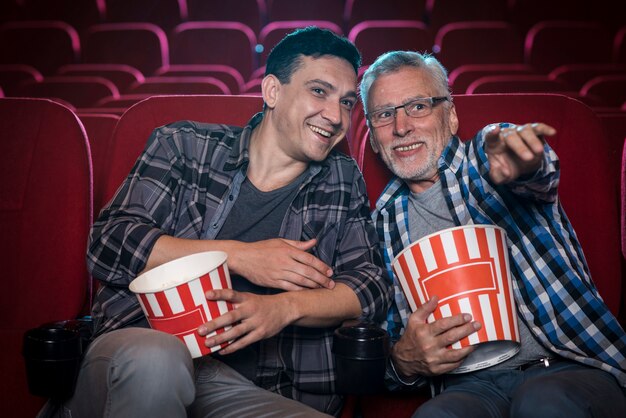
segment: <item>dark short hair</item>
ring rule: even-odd
[[[272,49],[267,59],[265,75],[274,74],[282,84],[289,83],[291,75],[300,67],[303,55],[316,58],[329,55],[345,59],[352,65],[357,75],[361,62],[361,55],[352,42],[326,29],[311,26],[306,28],[298,29],[287,35]]]

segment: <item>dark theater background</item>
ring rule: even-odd
[[[243,125],[250,114],[261,109],[260,85],[268,52],[278,40],[293,29],[317,24],[350,38],[363,53],[363,70],[383,51],[402,49],[432,52],[449,69],[449,79],[461,120],[461,137],[468,138],[487,122],[542,120],[556,126],[559,133],[552,144],[563,161],[562,200],[582,243],[596,284],[611,310],[626,324],[626,240],[623,147],[626,136],[626,2],[609,0],[231,0],[0,0],[0,242],[2,289],[0,300],[0,412],[5,417],[33,417],[46,400],[29,394],[21,349],[23,332],[40,324],[87,315],[94,286],[85,268],[85,246],[90,225],[130,169],[153,128],[182,118]],[[348,396],[342,417],[406,417],[430,395],[424,393]],[[354,158],[364,172],[371,200],[375,199],[389,176],[367,146],[367,129],[360,107],[356,107],[348,139],[339,147]]]

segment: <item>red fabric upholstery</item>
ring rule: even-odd
[[[531,67],[524,64],[470,64],[466,65],[462,65],[449,73],[449,83],[452,90],[455,94],[464,94],[471,83],[481,77],[496,75],[509,75],[532,74],[535,72]]]
[[[621,171],[621,185],[620,189],[621,199],[621,243],[622,255],[626,261],[626,138],[623,146],[622,156]]]
[[[120,116],[112,114],[79,113],[78,115],[85,128],[90,145],[93,170],[93,194],[94,196],[93,209],[94,220],[97,217],[104,203],[97,200],[102,194],[101,190],[109,172],[106,158],[108,149],[110,148],[112,135]]]
[[[449,23],[465,21],[499,21],[506,20],[508,11],[506,1],[498,0],[477,0],[469,1],[447,0],[428,0],[426,6],[427,22],[431,30],[434,34],[442,26]]]
[[[57,74],[63,76],[93,76],[105,78],[113,83],[120,92],[127,90],[132,83],[145,81],[144,75],[138,70],[133,67],[123,64],[70,64],[62,66],[58,69]]]
[[[33,417],[44,400],[28,395],[24,364],[21,352],[22,338],[25,331],[46,322],[75,318],[80,312],[86,299],[88,278],[85,262],[85,251],[91,219],[91,169],[89,147],[83,126],[70,110],[49,100],[0,98],[0,116],[3,126],[0,137],[0,248],[3,283],[3,290],[0,297],[0,338],[2,342],[0,361],[0,402],[2,409],[13,416]]]
[[[243,23],[252,29],[255,34],[258,34],[266,15],[266,4],[265,0],[239,0],[235,3],[229,2],[222,0],[187,0],[188,20],[193,21],[233,21]]]
[[[119,92],[116,86],[110,81],[102,77],[90,76],[53,76],[44,78],[42,82],[26,82],[16,89],[18,94],[25,97],[53,98],[58,98],[68,102],[76,108],[87,107],[93,106],[96,102],[103,98],[108,97],[114,98],[119,97]]]
[[[142,82],[135,82],[128,90],[128,94],[159,94],[163,95],[188,94],[231,94],[230,90],[226,84],[220,80],[216,78],[208,76],[159,76],[157,77],[148,77]]]
[[[484,21],[482,22],[460,22],[447,24],[440,28],[435,38],[435,52],[438,52],[438,58],[445,67],[450,71],[462,65],[473,64],[521,64],[523,60],[523,40],[514,26],[504,21]]]
[[[592,275],[601,294],[610,309],[617,315],[619,310],[622,291],[622,276],[620,262],[620,247],[617,184],[618,176],[612,176],[611,159],[606,150],[611,146],[599,119],[590,109],[578,101],[560,95],[540,94],[493,94],[489,95],[459,95],[454,98],[460,122],[459,137],[469,139],[486,124],[500,121],[518,123],[542,121],[555,127],[559,133],[548,140],[560,157],[561,169],[560,197],[565,210],[576,231],[584,250]],[[379,196],[390,175],[387,169],[367,144],[363,151],[362,168],[371,202]],[[369,141],[366,136],[361,141]],[[593,189],[593,197],[588,193]]]
[[[344,25],[343,17],[344,9],[344,2],[335,0],[318,0],[314,1],[306,0],[266,0],[267,6],[267,22],[298,20],[323,20],[332,22],[342,29]]]
[[[106,159],[109,165],[109,174],[103,188],[102,196],[96,196],[96,200],[104,204],[109,201],[123,180],[128,174],[137,158],[143,150],[152,131],[157,127],[180,120],[193,120],[203,122],[223,123],[241,126],[246,123],[255,112],[261,111],[263,102],[261,97],[256,96],[199,95],[191,96],[153,96],[131,107],[120,119],[114,132],[110,149]]]
[[[530,65],[540,72],[547,73],[560,65],[566,64],[589,63],[606,63],[611,61],[611,55],[612,39],[608,30],[599,23],[563,21],[539,22],[531,28],[526,35],[524,57],[525,63]],[[584,51],[594,51],[588,54]]]
[[[187,18],[186,2],[178,0],[105,0],[106,8],[106,19],[110,22],[146,22],[155,24],[165,29],[169,29]]]
[[[82,36],[83,44],[82,62],[100,64],[124,64],[135,68],[146,76],[151,75],[156,69],[169,64],[169,46],[167,37],[162,28],[150,23],[109,23],[90,26]]]
[[[250,28],[242,23],[232,22],[204,21],[206,22],[188,22],[180,24],[175,28],[170,36],[171,54],[171,62],[175,64],[217,64],[228,65],[236,69],[247,80],[256,65],[256,58],[254,51],[257,41],[256,36]]]
[[[344,19],[347,24],[346,29],[349,30],[359,23],[368,20],[398,20],[403,19],[417,21],[423,21],[426,7],[426,0],[388,0],[384,2],[384,7],[381,7],[381,2],[378,0],[346,0]]]
[[[614,62],[617,63],[626,64],[626,26],[620,28],[615,35],[613,43],[613,48],[612,57]]]
[[[626,100],[626,74],[622,73],[623,74],[618,74],[594,77],[581,87],[580,94],[584,97],[598,98],[609,106],[619,108]]]
[[[564,82],[557,79],[553,79],[546,75],[530,74],[509,74],[505,75],[494,75],[481,77],[473,81],[467,88],[466,94],[489,93],[528,93],[533,92],[537,93],[546,92],[563,92],[573,90]]]
[[[361,22],[355,25],[350,31],[348,37],[357,47],[361,51],[363,64],[368,65],[374,62],[377,57],[383,53],[393,49],[421,51],[424,52],[431,51],[432,45],[432,38],[424,23],[411,20],[371,20]]]
[[[64,22],[56,21],[16,21],[0,25],[0,64],[24,64],[31,65],[44,74],[52,74],[62,65],[78,62],[81,51],[79,36],[75,29]]]
[[[598,64],[568,64],[560,66],[551,71],[549,75],[550,77],[564,81],[574,89],[579,90],[588,81],[597,76],[613,74],[626,74],[626,64],[620,64],[600,63]]]
[[[240,93],[245,82],[241,74],[234,68],[228,65],[214,64],[175,64],[158,69],[154,76],[207,76],[216,78],[225,83],[232,94],[236,94]]]

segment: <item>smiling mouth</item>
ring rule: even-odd
[[[404,152],[414,150],[422,146],[424,144],[420,143],[415,143],[413,144],[412,144],[404,146],[400,146],[393,148],[397,151]]]
[[[325,138],[329,138],[332,136],[332,132],[327,131],[319,127],[311,125],[308,125],[310,129],[314,132],[319,134],[325,137]]]

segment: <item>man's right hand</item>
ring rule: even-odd
[[[228,265],[230,270],[239,275],[260,286],[288,290],[300,290],[310,288],[325,288],[332,289],[336,283],[331,279],[333,272],[331,268],[308,251],[316,245],[316,240],[297,241],[278,238],[250,243],[237,242],[229,253]]]
[[[412,379],[418,376],[430,376],[443,374],[451,371],[460,366],[462,362],[475,348],[471,347],[458,349],[447,348],[452,344],[473,333],[481,328],[481,324],[472,320],[471,315],[463,314],[437,320],[431,323],[427,323],[428,316],[435,310],[438,300],[436,296],[415,310],[409,318],[404,333],[398,342],[393,346],[391,354],[395,369],[402,379]]]

